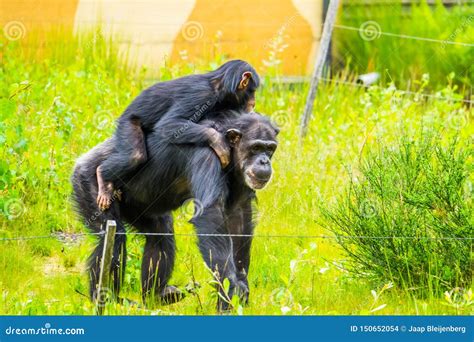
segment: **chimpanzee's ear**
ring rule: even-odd
[[[241,80],[238,87],[239,90],[243,90],[247,88],[248,85],[250,80],[252,77],[252,73],[248,71],[242,74]]]
[[[237,144],[240,140],[242,136],[242,134],[240,130],[231,128],[227,130],[225,135],[230,144],[233,145]]]

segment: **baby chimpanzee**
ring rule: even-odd
[[[115,145],[109,155],[97,168],[98,193],[97,200],[100,209],[104,210],[109,208],[117,181],[121,179],[147,160],[146,136],[151,132],[157,132],[161,138],[175,144],[192,144],[198,146],[210,146],[218,156],[224,169],[229,163],[229,148],[223,135],[211,127],[198,124],[201,120],[206,119],[208,113],[224,110],[234,110],[242,112],[251,112],[255,105],[255,92],[260,83],[259,76],[251,65],[244,61],[234,60],[226,63],[214,71],[204,74],[188,76],[165,82],[160,82],[143,91],[128,107],[118,120],[114,137]]]

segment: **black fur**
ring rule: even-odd
[[[135,172],[125,175],[120,186],[122,192],[121,199],[113,201],[111,208],[105,212],[99,211],[95,199],[97,192],[96,168],[111,152],[115,145],[114,138],[106,141],[78,159],[72,179],[75,203],[86,225],[94,232],[99,232],[106,219],[116,220],[118,232],[125,232],[125,223],[142,232],[173,233],[172,221],[170,212],[178,208],[187,200],[192,198],[200,203],[202,210],[191,220],[199,234],[253,234],[252,211],[252,201],[255,197],[255,191],[250,188],[244,179],[242,165],[253,166],[264,156],[270,158],[272,151],[251,152],[250,143],[255,140],[270,142],[276,146],[276,136],[279,132],[268,119],[258,114],[244,114],[234,111],[210,113],[208,120],[202,122],[203,126],[213,127],[224,134],[229,128],[242,132],[242,139],[232,147],[232,163],[226,170],[222,169],[218,158],[209,147],[190,145],[174,145],[163,139],[158,132],[150,132],[146,141],[150,159]],[[200,237],[199,239],[199,247],[205,261],[212,270],[218,272],[219,280],[229,279],[231,286],[228,294],[221,294],[231,296],[235,291],[245,298],[249,295],[247,277],[250,260],[251,237]],[[163,298],[174,265],[175,247],[173,236],[147,236],[142,265],[142,285],[144,298],[151,294]],[[114,259],[112,272],[114,277],[114,292],[118,294],[120,287],[120,276],[125,266],[126,254],[125,235],[117,235],[115,240]],[[96,288],[102,249],[102,238],[89,261],[91,297]],[[219,299],[219,309],[226,309],[229,304]]]
[[[212,137],[207,129],[198,123],[212,111],[229,110],[245,111],[250,101],[255,101],[255,92],[260,83],[259,76],[251,65],[244,61],[234,60],[224,64],[216,70],[205,74],[188,76],[165,82],[158,83],[143,91],[128,107],[118,120],[115,135],[115,145],[113,150],[100,165],[102,176],[105,182],[116,182],[135,169],[147,159],[147,152],[144,146],[145,137],[149,132],[156,131],[163,138],[175,144],[185,144],[189,143],[208,146]],[[244,72],[251,72],[252,76],[247,88],[243,90],[237,89]]]

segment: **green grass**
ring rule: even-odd
[[[380,73],[385,84],[393,82],[403,89],[417,87],[414,81],[421,79],[424,74],[428,75],[431,81],[429,87],[433,90],[440,90],[446,82],[446,76],[453,72],[455,82],[466,96],[473,95],[472,82],[474,75],[474,47],[405,39],[389,36],[368,34],[368,39],[362,39],[360,32],[335,28],[334,35],[335,68],[339,68],[341,64],[358,73],[363,73],[376,71]],[[339,24],[358,28],[363,27],[371,28],[378,31],[399,34],[472,44],[474,40],[474,8],[473,3],[453,6],[449,8],[442,5],[442,1],[437,1],[435,6],[430,6],[423,0],[410,6],[402,6],[401,1],[393,0],[378,1],[370,5],[365,1],[344,1],[344,10],[340,11]]]
[[[83,39],[83,44],[73,37],[62,37],[67,45],[54,44],[35,52],[17,42],[2,42],[1,51],[3,62],[0,71],[1,120],[0,125],[1,160],[0,237],[6,237],[85,232],[71,207],[69,178],[76,158],[112,134],[114,120],[140,91],[149,84],[142,73],[127,67],[118,59],[114,45],[101,39]],[[461,103],[435,99],[424,100],[416,96],[405,97],[392,87],[364,89],[331,84],[321,86],[307,137],[302,143],[298,137],[299,118],[303,110],[307,85],[286,86],[267,79],[258,94],[258,111],[271,116],[281,127],[279,147],[274,157],[275,175],[270,185],[259,193],[259,221],[256,234],[314,235],[331,233],[322,227],[327,224],[320,210],[321,202],[331,203],[351,181],[347,169],[357,167],[361,152],[374,147],[381,138],[388,143],[396,143],[402,131],[409,136],[416,136],[422,124],[438,131],[446,139],[457,134],[465,144],[474,132],[472,121],[473,110],[463,107]],[[251,291],[250,306],[236,309],[235,314],[466,314],[472,311],[472,294],[455,290],[447,296],[427,288],[415,292],[402,287],[389,285],[391,278],[376,282],[361,279],[344,269],[349,258],[333,239],[273,238],[255,238],[252,250],[252,262],[249,278]],[[0,279],[1,297],[0,314],[94,314],[94,307],[81,293],[87,293],[86,260],[93,246],[92,236],[71,241],[58,238],[21,241],[0,242]],[[215,299],[211,275],[205,267],[193,237],[179,236],[177,262],[171,283],[184,287],[194,279],[202,285],[197,293],[176,304],[148,309],[111,303],[105,308],[106,314],[215,314]],[[136,236],[129,238],[129,258],[124,290],[124,296],[138,301],[140,297],[139,272],[143,240]],[[210,69],[220,60],[195,65],[173,66],[162,71],[162,79]],[[185,214],[179,209],[176,213],[176,231],[181,233],[193,232]],[[450,84],[444,84],[445,94],[460,96]]]

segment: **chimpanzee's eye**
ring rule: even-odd
[[[252,153],[257,154],[262,152],[262,147],[259,145],[253,145],[251,148]]]
[[[267,146],[267,154],[271,157],[274,153],[276,149],[276,146],[270,145],[271,146]]]

